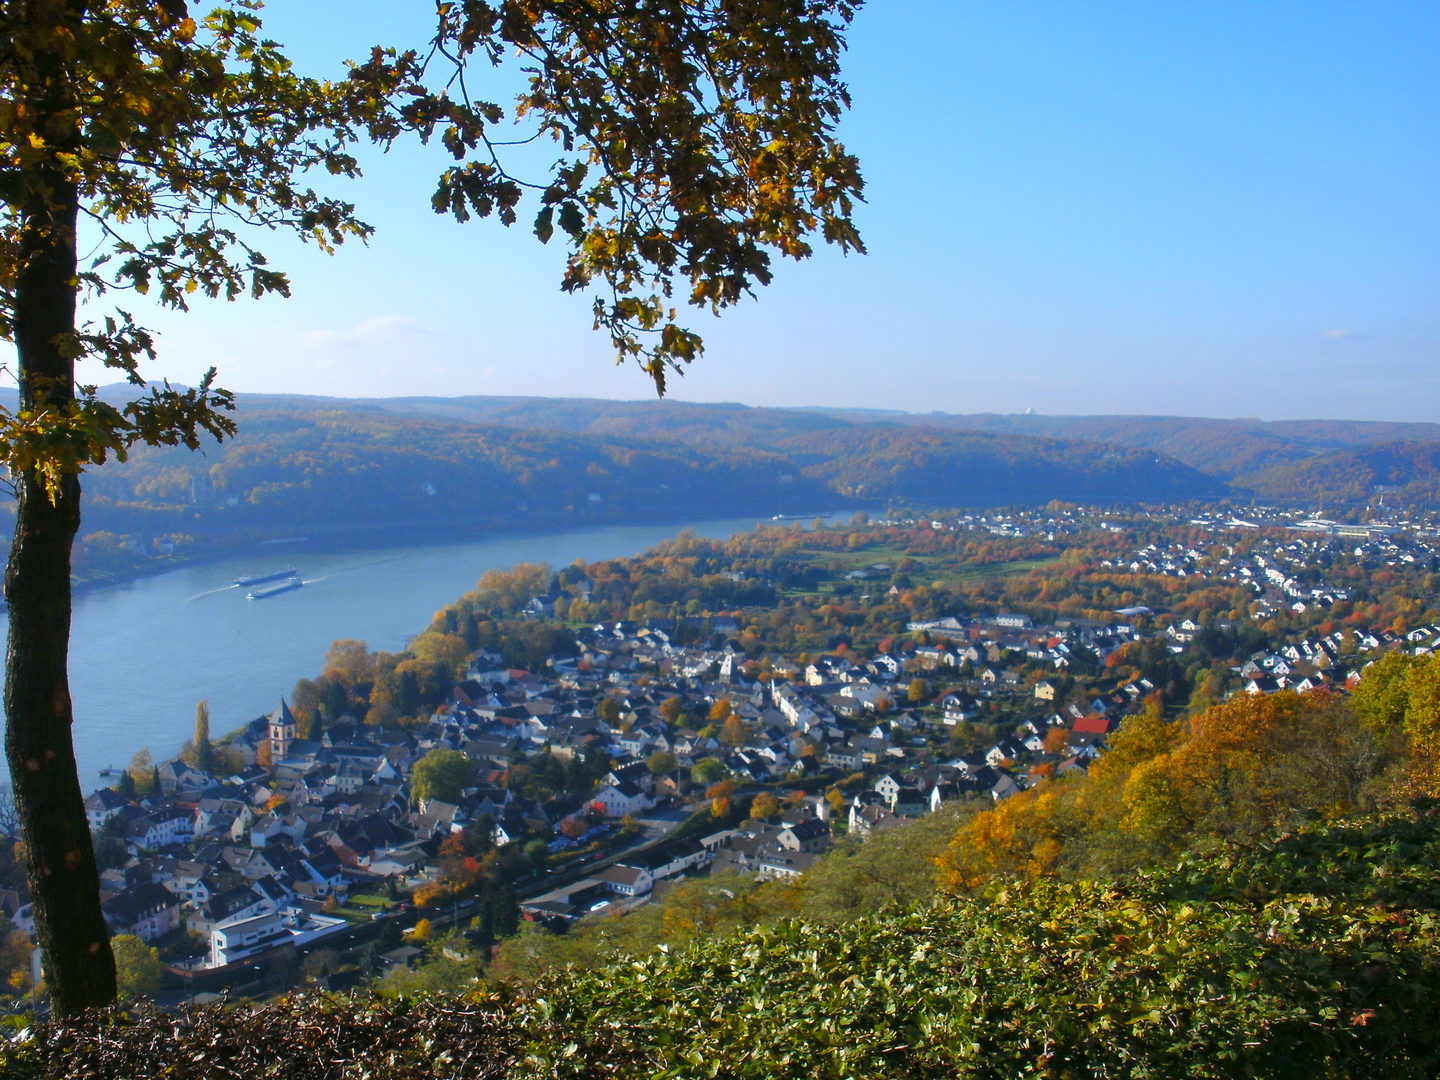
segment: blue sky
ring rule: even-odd
[[[1433,3],[1065,3],[874,0],[854,25],[846,70],[856,104],[842,137],[862,158],[869,198],[857,217],[871,254],[782,265],[775,285],[720,320],[695,313],[708,352],[672,390],[678,399],[974,412],[1123,413],[1440,420],[1440,6]],[[295,279],[294,299],[198,304],[188,316],[146,315],[162,333],[159,372],[187,381],[212,362],[237,390],[374,396],[400,394],[520,394],[642,398],[651,392],[637,369],[614,367],[606,338],[591,332],[587,300],[558,293],[564,251],[538,245],[527,229],[436,218],[427,203],[439,156],[410,145],[367,159],[367,175],[350,193],[379,231],[372,243],[329,258],[280,240],[263,246]],[[429,24],[424,0],[272,0],[266,29],[287,44],[301,69],[326,75],[374,42],[422,40]]]

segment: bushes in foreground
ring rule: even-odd
[[[339,1079],[343,1077],[635,1076],[1000,1077],[1431,1077],[1440,1071],[1440,1038],[1432,1019],[1440,1002],[1440,969],[1435,904],[1440,884],[1440,816],[1425,810],[1361,824],[1312,825],[1273,842],[1109,883],[1028,882],[920,911],[826,927],[795,922],[618,963],[604,970],[555,975],[522,992],[499,988],[459,997],[419,997],[405,1002],[297,997],[266,1008],[204,1008],[182,1015],[110,1013],[73,1026],[38,1026],[11,1044],[0,1064],[16,1076]]]

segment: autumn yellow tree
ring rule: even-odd
[[[743,746],[748,735],[748,728],[744,721],[737,715],[730,715],[723,724],[719,737],[721,742],[732,747],[738,747]]]
[[[753,820],[765,821],[775,816],[780,810],[780,802],[774,795],[767,792],[761,792],[752,799],[749,815]]]
[[[951,890],[975,889],[996,878],[1050,874],[1111,874],[1173,856],[1176,851],[1221,838],[1254,836],[1303,812],[1344,813],[1361,806],[1369,783],[1385,765],[1384,747],[1347,710],[1344,703],[1331,695],[1283,693],[1259,697],[1241,696],[1182,722],[1169,722],[1155,702],[1142,714],[1129,719],[1110,738],[1106,752],[1091,763],[1088,773],[1073,773],[1004,800],[963,823],[939,860],[942,885]]]
[[[1364,668],[1359,683],[1349,697],[1350,708],[1360,721],[1371,729],[1383,735],[1391,735],[1402,731],[1409,704],[1409,675],[1418,664],[1415,658],[1399,652],[1389,652]]]
[[[962,825],[939,858],[939,881],[947,891],[961,892],[979,888],[997,877],[1037,876],[1050,870],[1063,849],[1063,833],[1060,813],[1062,802],[1053,785],[1047,783],[1029,792],[1009,798],[976,815]]]
[[[1414,752],[1425,757],[1432,765],[1440,753],[1440,654],[1433,654],[1423,663],[1417,664],[1411,669],[1407,680],[1406,711],[1402,726]]]
[[[468,659],[468,651],[464,638],[456,634],[438,633],[434,631],[426,631],[414,639],[410,644],[409,649],[420,661],[430,665],[445,665],[453,677],[464,677]]]
[[[163,976],[163,967],[156,949],[134,935],[120,934],[110,940],[117,968],[118,996],[122,1001],[134,1001],[153,997],[158,990]]]
[[[376,658],[365,642],[353,639],[340,639],[333,642],[322,661],[322,672],[337,677],[343,686],[352,690],[358,687],[367,687],[374,677]]]
[[[1125,783],[1125,828],[1162,845],[1176,847],[1195,832],[1215,836],[1254,835],[1275,825],[1302,808],[1334,813],[1353,809],[1379,763],[1373,742],[1332,695],[1285,692],[1260,696],[1240,695],[1189,720],[1186,736],[1171,750],[1137,766]]]
[[[1365,668],[1360,682],[1350,697],[1350,705],[1362,722],[1382,739],[1403,745],[1406,757],[1399,789],[1409,796],[1440,794],[1440,655],[1418,658],[1393,651]]]

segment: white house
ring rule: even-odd
[[[212,967],[221,967],[275,946],[290,943],[293,937],[279,912],[269,913],[214,926],[210,935],[210,963]]]
[[[654,878],[646,869],[636,867],[616,865],[608,868],[595,878],[604,884],[609,892],[628,897],[635,897],[647,895],[653,890]]]
[[[599,804],[608,816],[617,817],[636,814],[652,808],[655,802],[637,785],[630,782],[622,782],[621,784],[602,787],[593,797],[592,802]]]
[[[126,801],[112,789],[103,786],[86,798],[84,803],[89,824],[92,831],[98,831],[126,805]]]
[[[189,813],[173,808],[163,808],[132,822],[126,836],[126,846],[134,853],[140,850],[155,850],[174,843],[188,842],[194,836],[194,817]]]
[[[873,789],[877,792],[888,802],[892,800],[901,786],[897,778],[890,774],[884,774],[873,785]]]

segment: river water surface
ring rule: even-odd
[[[187,567],[154,577],[78,593],[74,603],[70,673],[75,715],[74,738],[83,790],[99,786],[102,767],[126,765],[136,750],[148,747],[158,761],[173,755],[192,734],[196,702],[208,698],[216,736],[275,708],[300,677],[314,677],[332,640],[358,637],[377,650],[396,651],[426,626],[435,611],[474,586],[482,572],[523,562],[547,562],[558,569],[578,558],[591,561],[635,554],[685,528],[686,524],[598,527],[538,536],[495,536],[452,544],[332,554],[265,546],[250,554]],[[293,564],[305,582],[304,588],[253,602],[232,581],[243,574],[272,572]],[[689,522],[701,536],[722,537],[754,527],[755,518]]]

